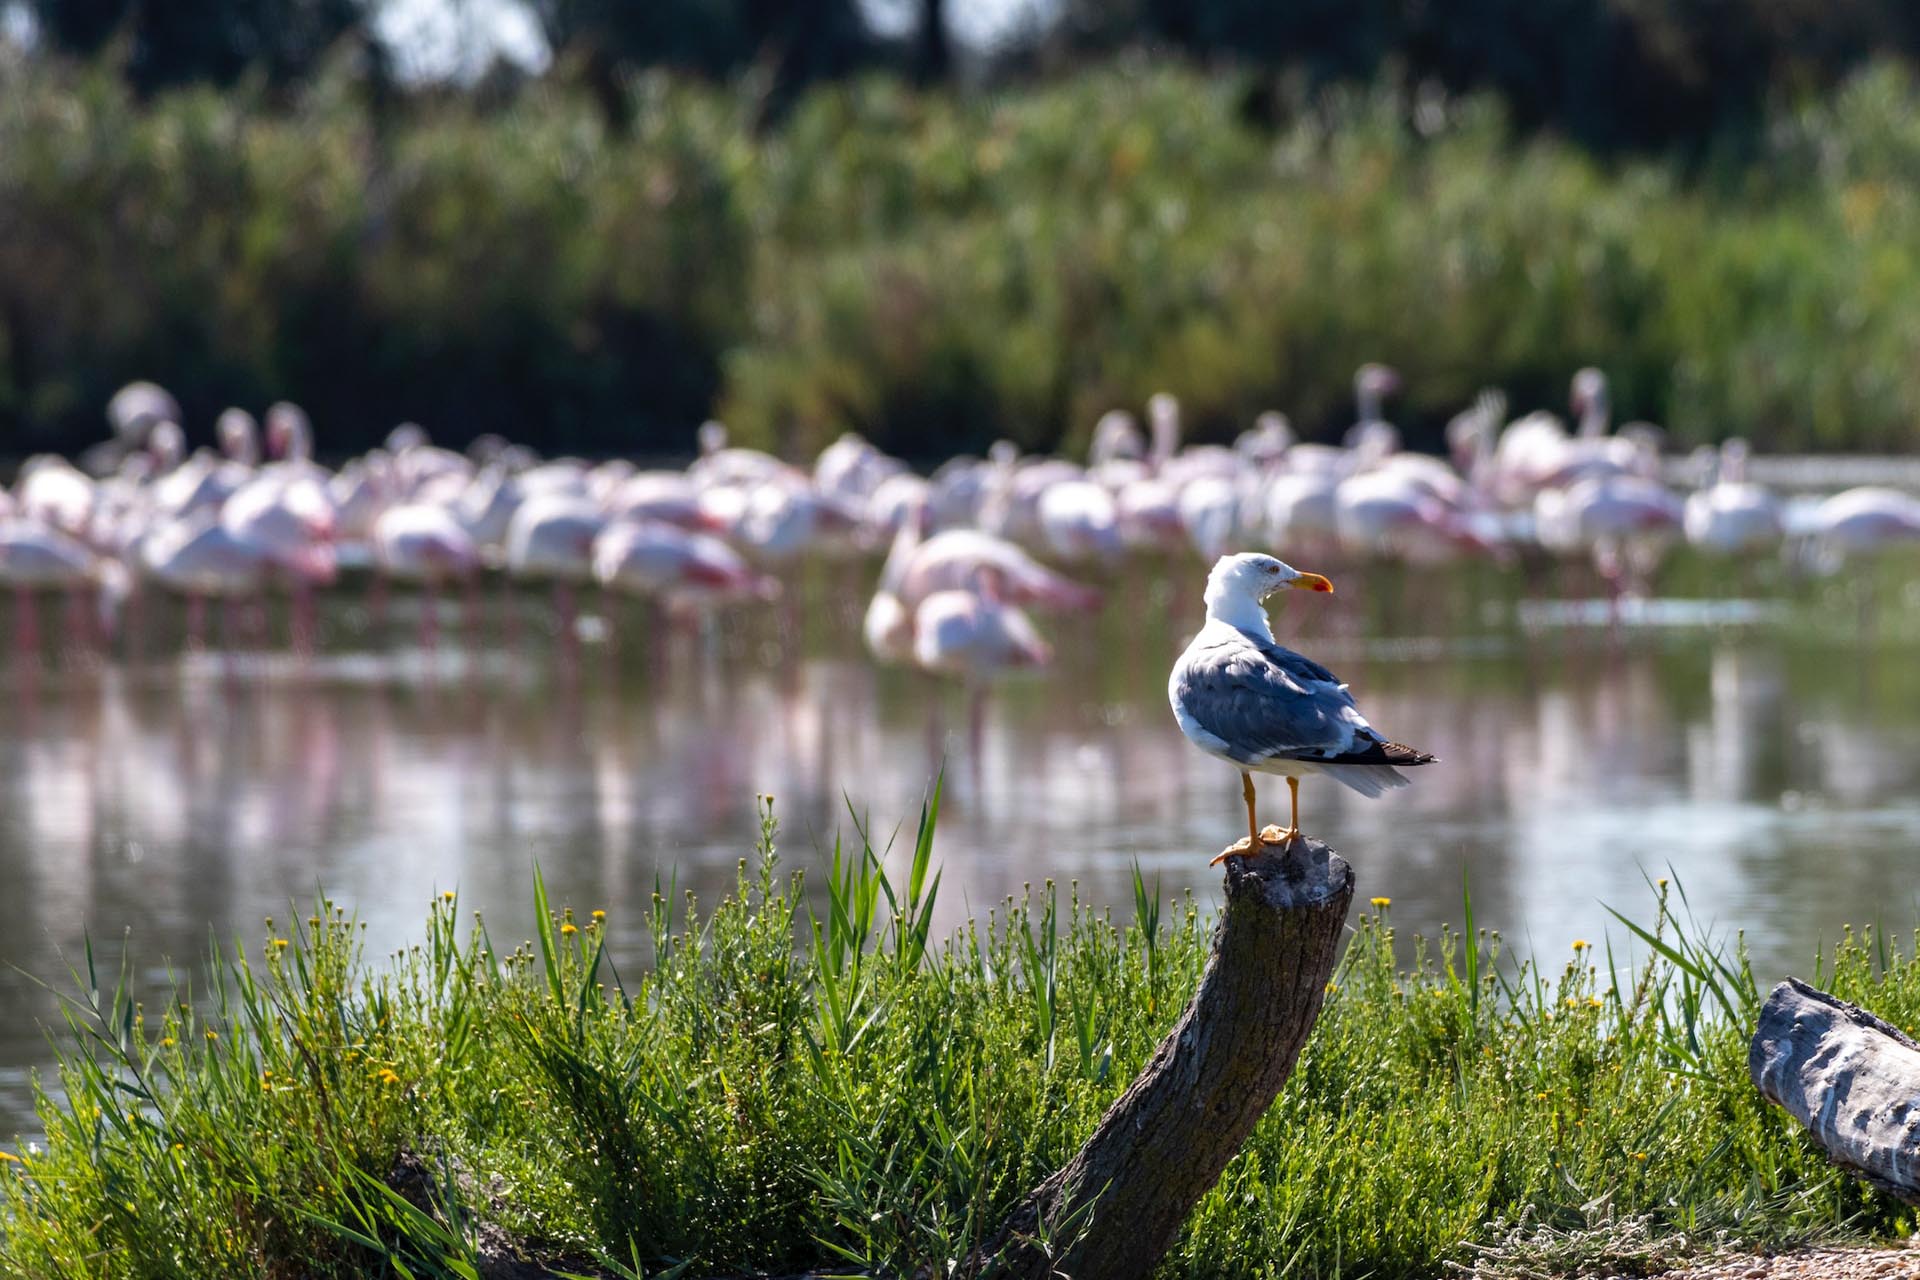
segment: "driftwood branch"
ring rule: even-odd
[[[1226,862],[1226,903],[1199,990],[1143,1071],[1105,1115],[1093,1135],[1069,1163],[1028,1195],[986,1251],[994,1260],[993,1274],[1025,1278],[1054,1275],[1119,1280],[1148,1276],[1175,1239],[1199,1199],[1210,1189],[1281,1090],[1320,1011],[1355,885],[1350,866],[1322,843],[1302,839],[1285,853],[1271,848],[1260,857]]]
[[[1775,987],[1763,1007],[1749,1053],[1749,1071],[1759,1092],[1798,1119],[1835,1162],[1908,1203],[1920,1204],[1920,1045],[1875,1015],[1791,978]]]

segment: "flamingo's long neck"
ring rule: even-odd
[[[897,593],[905,576],[908,564],[921,542],[923,511],[909,512],[896,533],[882,568],[878,585],[881,590]]]
[[[1578,429],[1579,436],[1588,439],[1599,439],[1607,433],[1610,419],[1610,408],[1607,394],[1603,391],[1596,391],[1587,398],[1582,408]]]
[[[1382,398],[1378,388],[1369,380],[1363,379],[1356,385],[1356,398],[1359,424],[1372,424],[1383,420]]]
[[[1155,467],[1163,465],[1178,452],[1180,440],[1180,423],[1178,409],[1170,406],[1162,406],[1151,416],[1151,434],[1150,459]]]

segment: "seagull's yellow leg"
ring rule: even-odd
[[[1250,846],[1258,846],[1260,838],[1260,830],[1256,816],[1256,791],[1250,773],[1242,770],[1244,800],[1246,805]]]
[[[1274,834],[1270,836],[1263,833],[1262,838],[1269,843],[1279,843],[1289,846],[1302,835],[1299,824],[1298,807],[1298,778],[1290,775],[1286,779],[1290,791],[1291,811],[1290,826],[1283,830],[1274,829]]]
[[[1239,856],[1251,856],[1259,853],[1264,844],[1280,843],[1280,836],[1268,836],[1258,825],[1256,814],[1256,792],[1250,773],[1242,770],[1244,800],[1246,805],[1249,835],[1244,839],[1237,842],[1211,860],[1209,865],[1217,865],[1228,857]],[[1270,827],[1266,830],[1278,832],[1277,828]]]

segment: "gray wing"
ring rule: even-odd
[[[1180,709],[1200,728],[1225,744],[1224,754],[1248,766],[1276,758],[1323,760],[1371,756],[1385,743],[1361,715],[1346,688],[1325,667],[1280,646],[1263,644],[1236,631],[1230,638],[1190,651],[1175,677],[1173,692]]]

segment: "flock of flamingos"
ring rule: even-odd
[[[1418,564],[1535,554],[1589,560],[1616,590],[1634,590],[1668,547],[1683,540],[1710,554],[1752,558],[1793,542],[1827,564],[1920,540],[1920,498],[1883,486],[1846,489],[1790,518],[1778,496],[1745,477],[1746,447],[1734,439],[1696,459],[1704,482],[1683,495],[1663,482],[1659,432],[1641,423],[1612,428],[1606,378],[1589,368],[1571,382],[1572,427],[1547,411],[1507,420],[1504,396],[1487,392],[1447,426],[1448,459],[1404,450],[1382,407],[1398,383],[1391,368],[1367,364],[1355,376],[1358,417],[1339,445],[1299,442],[1282,414],[1264,413],[1231,445],[1182,445],[1177,401],[1153,396],[1144,424],[1119,409],[1097,422],[1085,463],[996,446],[985,459],[955,458],[925,477],[851,433],[825,448],[810,469],[728,443],[719,423],[700,429],[701,455],[683,470],[643,469],[628,461],[548,460],[496,436],[453,452],[410,423],[335,470],[316,461],[310,420],[292,404],[219,415],[215,447],[189,452],[178,403],[154,383],[129,384],[107,406],[111,437],[76,465],[55,455],[27,459],[10,491],[0,487],[0,588],[13,592],[13,643],[28,656],[41,650],[38,597],[65,595],[64,645],[103,648],[108,630],[139,625],[147,600],[184,599],[189,645],[204,645],[207,603],[247,610],[268,591],[287,593],[294,647],[311,644],[314,598],[346,568],[370,570],[376,611],[396,587],[426,594],[422,641],[432,645],[440,595],[463,592],[472,611],[483,573],[552,589],[562,636],[574,635],[576,588],[590,585],[660,601],[677,616],[732,601],[774,598],[803,559],[886,554],[863,631],[874,656],[972,680],[1051,657],[1025,609],[1092,609],[1099,593],[1072,576],[1136,553],[1193,552],[1205,563],[1232,549],[1272,549],[1302,564],[1359,556]]]

